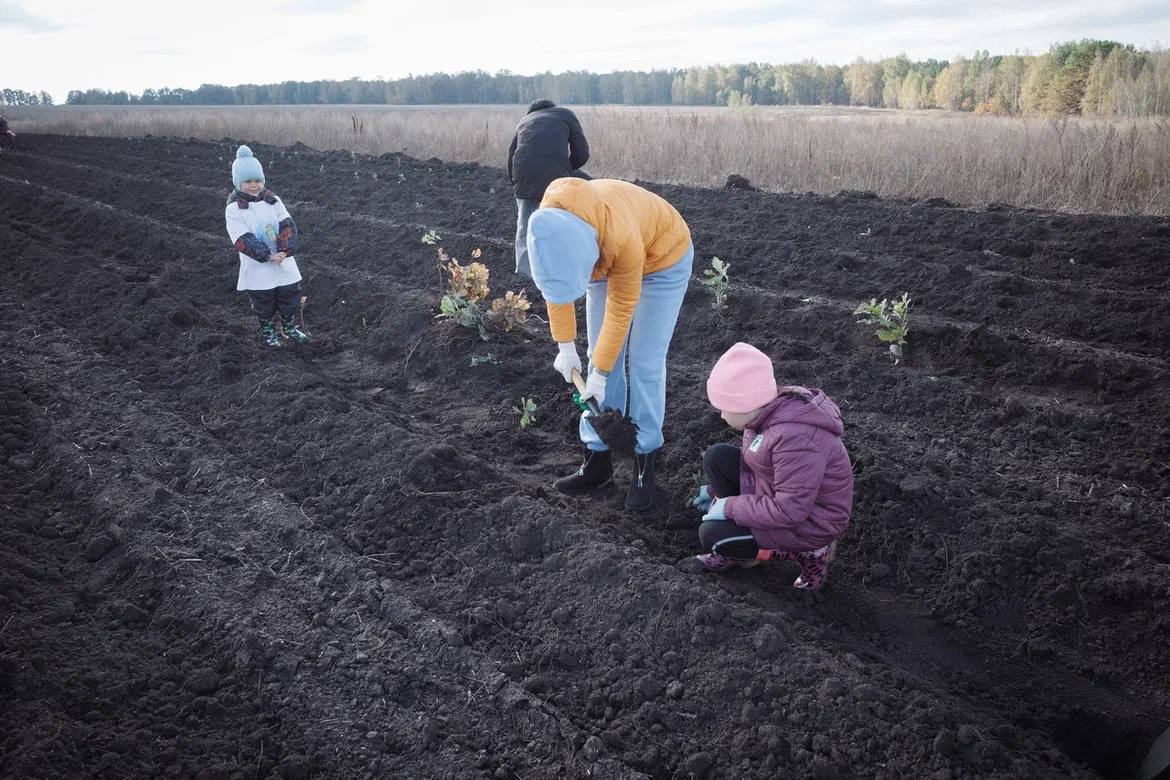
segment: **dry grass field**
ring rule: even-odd
[[[588,170],[595,175],[704,186],[721,186],[729,174],[741,174],[763,190],[829,193],[866,189],[888,198],[943,198],[962,204],[998,203],[1084,213],[1170,215],[1170,120],[1018,119],[936,111],[900,111],[841,108],[650,108],[605,106],[577,108],[594,150]],[[16,131],[104,136],[163,136],[236,139],[282,145],[300,142],[316,148],[372,153],[403,151],[412,156],[502,166],[512,131],[524,108],[516,106],[397,107],[393,106],[258,106],[250,107],[99,107],[13,108],[6,111]]]

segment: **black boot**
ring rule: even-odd
[[[577,471],[570,475],[556,480],[554,485],[557,490],[567,493],[578,492],[595,488],[608,484],[612,479],[612,454],[608,451],[601,451],[587,450],[584,461]]]
[[[644,454],[635,454],[633,463],[634,471],[624,502],[626,508],[635,511],[645,511],[651,508],[654,502],[655,482],[655,474],[657,450]]]

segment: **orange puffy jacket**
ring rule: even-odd
[[[642,277],[670,267],[683,259],[691,245],[690,229],[677,210],[661,197],[639,186],[619,180],[563,178],[551,182],[542,200],[541,207],[558,208],[576,215],[598,231],[599,256],[591,277],[593,281],[608,279],[606,311],[598,340],[594,346],[593,361],[602,371],[611,372],[628,333],[632,316],[640,298]],[[573,341],[577,335],[574,303],[550,304],[548,308],[551,334],[557,342]]]

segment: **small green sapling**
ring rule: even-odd
[[[536,422],[536,418],[537,406],[533,398],[520,397],[521,407],[513,407],[513,411],[520,414],[519,425],[520,429],[525,429]]]
[[[911,299],[908,292],[904,292],[899,300],[891,302],[884,298],[879,302],[876,298],[867,303],[859,304],[852,314],[859,317],[858,323],[877,325],[875,333],[881,342],[889,344],[889,350],[893,356],[896,364],[903,359],[906,339],[909,332],[908,313]]]
[[[711,268],[704,270],[702,283],[713,296],[713,309],[720,310],[724,308],[730,291],[730,284],[729,275],[730,263],[725,263],[717,257],[712,257]]]

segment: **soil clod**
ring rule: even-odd
[[[638,428],[635,422],[630,418],[613,409],[606,409],[599,415],[589,417],[590,423],[601,439],[609,446],[611,450],[621,454],[632,456],[636,449]]]

